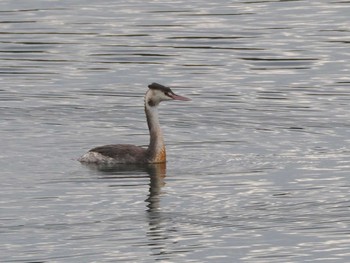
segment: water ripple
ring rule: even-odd
[[[185,2],[141,2],[31,1],[30,6],[25,2],[1,1],[0,99],[2,151],[0,158],[2,176],[1,206],[2,260],[7,262],[84,261],[108,262],[123,261],[153,262],[159,260],[170,262],[232,262],[233,258],[240,262],[322,261],[349,262],[349,152],[349,112],[348,5],[347,1],[250,1],[235,2],[223,0],[216,3],[199,1]],[[165,103],[160,107],[160,118],[166,140],[168,161],[166,168],[102,169],[98,167],[82,167],[75,159],[93,146],[112,143],[128,143],[147,145],[149,138],[143,108],[143,96],[149,83],[155,81],[171,86],[175,92],[191,97],[193,101],[187,104]]]

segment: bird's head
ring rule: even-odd
[[[186,97],[175,94],[169,87],[166,87],[157,83],[153,83],[148,86],[149,88],[145,98],[147,104],[151,107],[158,106],[160,102],[165,101],[174,100],[188,101],[192,100]]]

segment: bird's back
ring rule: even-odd
[[[133,163],[147,163],[147,150],[141,147],[133,145],[127,144],[118,144],[114,145],[108,145],[97,147],[92,149],[81,157],[79,161],[83,163],[108,164],[118,163],[122,164]]]

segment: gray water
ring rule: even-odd
[[[0,4],[0,125],[1,151],[0,248],[1,262],[289,262],[350,262],[350,45],[350,1],[147,1],[39,1],[18,1],[2,0]],[[137,167],[102,171],[83,166],[75,160],[92,147],[112,143],[131,143],[146,146],[149,138],[143,110],[143,96],[152,81],[173,87],[176,93],[192,98],[192,102],[166,102],[160,106],[161,123],[167,145],[167,166]]]

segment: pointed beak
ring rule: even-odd
[[[183,96],[177,95],[173,93],[168,95],[174,100],[189,101],[191,101],[191,99]]]

